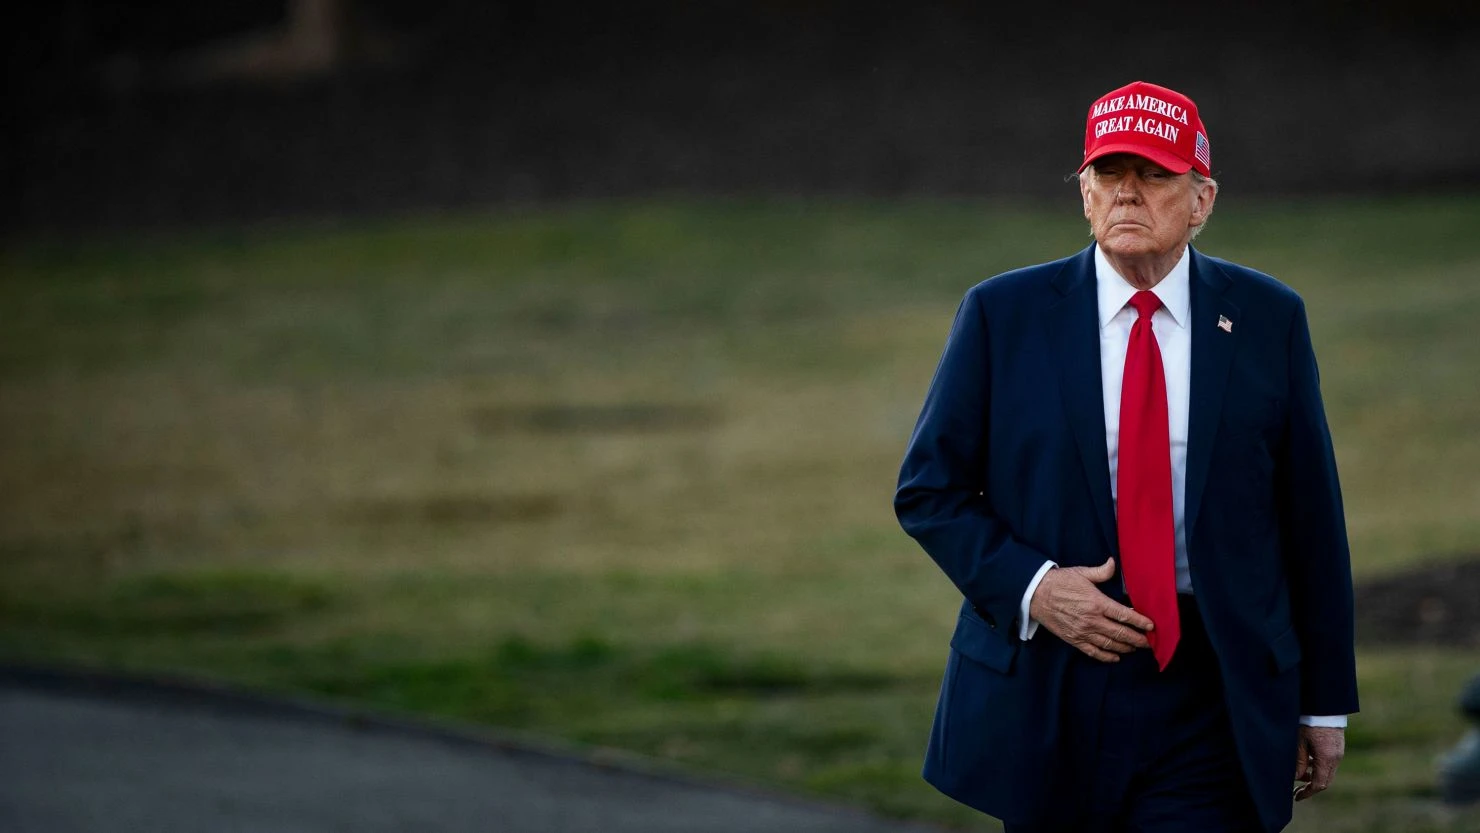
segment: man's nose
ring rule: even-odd
[[[1115,195],[1117,202],[1128,203],[1135,203],[1140,201],[1140,185],[1139,178],[1133,175],[1128,175],[1121,180],[1117,187]]]

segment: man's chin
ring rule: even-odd
[[[1135,233],[1113,232],[1106,235],[1104,239],[1098,241],[1100,248],[1108,255],[1120,257],[1133,257],[1149,255],[1157,252],[1155,241],[1144,235]]]

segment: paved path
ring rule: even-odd
[[[228,692],[0,669],[0,830],[15,833],[173,832],[374,833],[381,831],[506,831],[510,833],[679,833],[772,831],[874,833],[926,830],[882,820],[844,808],[593,763],[575,757],[536,750],[462,730],[397,722],[282,701],[264,701]]]

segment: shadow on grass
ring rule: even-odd
[[[471,410],[468,418],[480,432],[490,434],[517,431],[532,433],[559,434],[586,433],[602,434],[619,433],[647,433],[706,429],[714,427],[721,422],[721,415],[715,409],[693,405],[647,402],[617,404],[568,404],[527,407],[494,407]]]
[[[224,571],[192,574],[156,574],[122,578],[92,592],[84,589],[36,593],[17,586],[0,593],[0,624],[65,633],[114,637],[145,636],[248,635],[265,633],[328,610],[335,603],[332,592],[321,584],[277,574]]]
[[[743,655],[704,643],[650,648],[622,646],[597,637],[582,637],[563,644],[545,644],[518,635],[505,638],[484,655],[441,660],[376,662],[366,656],[366,645],[345,645],[299,651],[275,650],[274,664],[295,666],[299,681],[305,688],[330,696],[369,699],[399,708],[440,713],[512,725],[539,723],[610,707],[613,703],[694,703],[729,698],[755,698],[873,692],[912,682],[885,674],[849,668],[827,668],[773,655]]]
[[[399,525],[450,525],[524,523],[543,520],[556,516],[563,510],[563,499],[558,495],[543,493],[500,495],[454,494],[447,493],[404,497],[362,500],[344,507],[341,511],[344,518],[352,522],[376,526]]]
[[[1432,563],[1415,565],[1398,572],[1361,582],[1355,588],[1357,638],[1364,644],[1385,645],[1419,644],[1446,647],[1480,648],[1480,554],[1468,553]]]

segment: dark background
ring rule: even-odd
[[[1,222],[13,230],[132,227],[383,213],[660,193],[1035,196],[1060,191],[1080,152],[1084,111],[1095,96],[1138,77],[1193,95],[1208,123],[1216,172],[1226,189],[1269,195],[1457,190],[1480,185],[1480,121],[1473,113],[1480,74],[1480,5],[1435,2],[1173,3],[890,3],[823,0],[442,3],[379,0],[170,2],[74,2],[37,6],[6,30],[7,121],[0,175],[7,197]],[[305,9],[333,22],[303,42],[291,39]]]

